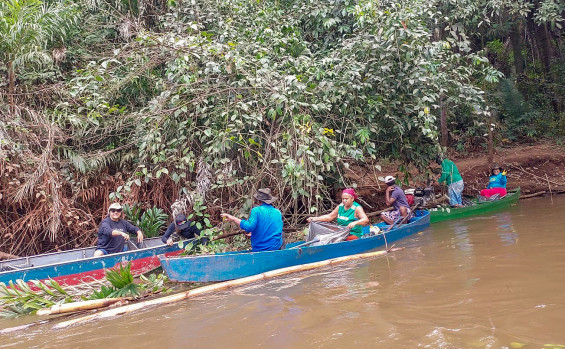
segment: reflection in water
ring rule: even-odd
[[[494,217],[496,224],[496,229],[501,240],[505,246],[513,245],[517,243],[518,239],[518,234],[512,223],[512,215],[508,212],[505,212],[498,214]]]
[[[116,318],[52,333],[50,325],[37,326],[31,330],[0,337],[0,348],[55,348],[60,349],[81,347],[136,348],[178,348],[182,347],[215,348],[435,348],[542,348],[546,344],[565,344],[565,296],[565,237],[559,218],[548,213],[565,210],[565,196],[554,199],[553,204],[546,200],[528,200],[506,211],[457,221],[435,224],[425,231],[396,243],[406,249],[383,257],[289,276]],[[14,321],[0,319],[0,327],[9,327]]]
[[[468,233],[469,229],[468,225],[464,221],[455,221],[450,225],[453,229],[454,233],[454,241],[456,248],[462,252],[467,256],[471,253],[473,249],[473,245],[470,238]]]

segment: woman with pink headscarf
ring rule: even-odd
[[[307,222],[317,221],[330,222],[337,218],[337,225],[342,226],[346,226],[351,229],[350,231],[350,235],[346,240],[352,240],[357,239],[362,236],[362,226],[369,224],[369,220],[363,209],[359,203],[355,202],[357,195],[354,189],[350,188],[342,190],[342,203],[335,208],[331,213],[321,216],[308,218]]]

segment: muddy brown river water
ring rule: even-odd
[[[505,211],[468,219],[434,224],[429,228],[396,244],[406,248],[387,256],[291,276],[160,307],[129,315],[57,331],[51,330],[52,324],[41,325],[8,335],[0,335],[0,348],[227,348],[544,348],[565,346],[565,229],[561,220],[565,215],[565,195],[553,199],[543,198],[524,201]],[[10,327],[37,319],[29,316],[28,319],[0,320],[0,328]]]

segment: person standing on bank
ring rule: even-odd
[[[396,178],[392,176],[386,176],[384,180],[385,184],[388,186],[385,192],[385,202],[387,206],[393,206],[395,210],[382,212],[380,216],[383,221],[390,225],[394,224],[401,216],[406,218],[407,221],[410,217],[411,211],[408,200],[404,192],[401,188],[396,185]]]
[[[138,243],[142,243],[144,237],[142,232],[139,228],[122,218],[122,206],[118,203],[112,203],[108,210],[108,216],[101,222],[98,233],[98,240],[97,247],[94,253],[94,257],[127,251],[126,241],[130,239],[130,234],[136,234]]]
[[[350,234],[347,238],[348,241],[358,239],[363,235],[362,231],[362,227],[369,224],[369,220],[361,205],[355,201],[358,197],[354,189],[348,188],[343,190],[341,195],[342,201],[333,211],[325,215],[315,217],[311,217],[306,220],[309,222],[315,221],[330,222],[337,218],[337,226],[345,226],[350,228]]]
[[[436,163],[442,167],[442,173],[437,182],[441,183],[445,181],[448,188],[448,193],[450,205],[453,207],[463,207],[462,202],[462,194],[464,187],[464,183],[456,165],[452,161],[447,158],[445,158],[441,155],[436,156]]]
[[[269,188],[265,188],[258,190],[254,197],[258,205],[252,208],[250,215],[248,220],[243,220],[226,213],[222,213],[221,216],[237,224],[243,230],[247,232],[246,235],[251,238],[252,252],[261,251],[280,250],[283,246],[283,241],[282,234],[283,224],[281,212],[271,204],[278,198],[273,196]]]
[[[186,239],[191,239],[200,236],[200,229],[198,229],[194,223],[187,219],[187,217],[183,214],[179,214],[175,217],[175,221],[170,224],[167,229],[165,233],[161,238],[163,242],[170,246],[174,243],[171,237],[172,233],[175,232],[180,235]]]

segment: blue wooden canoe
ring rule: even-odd
[[[160,266],[157,255],[162,254],[169,256],[181,254],[181,248],[178,243],[169,246],[163,243],[160,237],[143,240],[142,249],[130,244],[130,251],[107,255],[94,258],[95,247],[83,248],[0,261],[0,282],[7,285],[11,281],[15,282],[18,278],[28,282],[32,280],[42,280],[53,279],[63,285],[73,285],[90,282],[104,278],[105,274],[105,269],[114,267],[122,263],[132,262],[131,271],[136,276],[150,271]],[[185,246],[191,239],[182,241]]]
[[[164,270],[172,281],[187,282],[204,282],[221,281],[240,278],[258,274],[276,269],[315,262],[365,252],[385,245],[384,233],[373,236],[351,241],[346,241],[320,246],[309,246],[293,248],[305,242],[299,242],[288,245],[284,250],[257,252],[244,251],[223,253],[210,255],[186,256],[169,257],[162,255],[158,256]],[[430,214],[426,211],[416,211],[416,217],[409,223],[390,230],[386,235],[387,244],[423,230],[430,225]],[[368,232],[369,227],[365,227],[363,232]],[[381,223],[380,230],[386,230]]]

